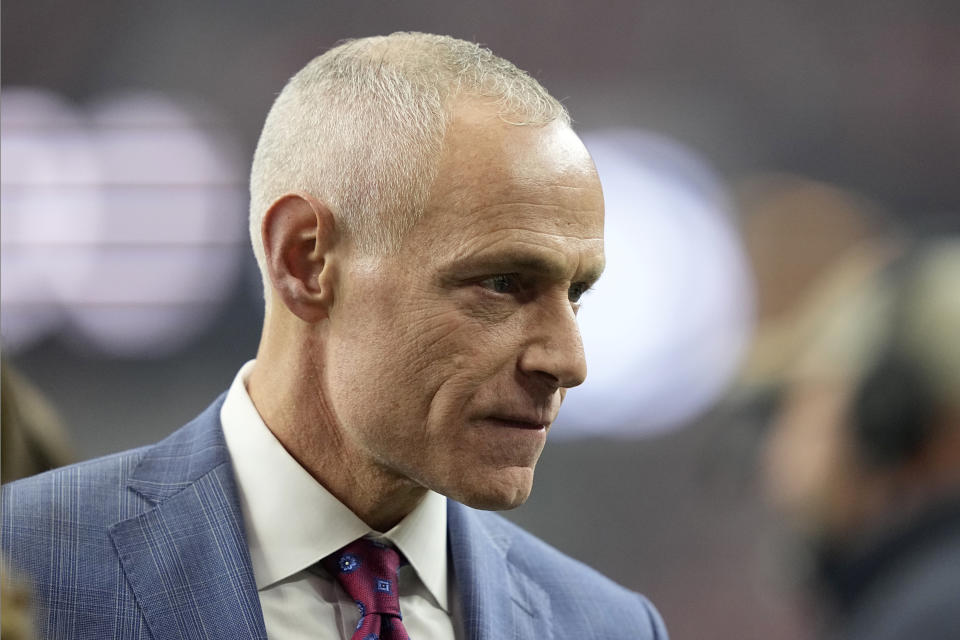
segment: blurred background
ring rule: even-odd
[[[95,0],[80,4],[36,0],[3,3],[2,15],[0,327],[4,362],[4,478],[21,452],[43,447],[52,463],[87,458],[156,441],[197,414],[228,386],[239,366],[255,354],[262,315],[260,279],[248,247],[246,179],[253,148],[268,107],[290,74],[341,39],[406,30],[443,33],[479,42],[528,71],[566,104],[597,163],[607,199],[608,271],[580,315],[592,377],[570,396],[539,467],[532,500],[506,516],[657,603],[674,638],[813,638],[818,617],[803,588],[786,521],[771,509],[764,449],[783,378],[798,359],[811,306],[827,309],[883,266],[885,257],[849,262],[866,243],[881,257],[915,237],[936,238],[960,231],[960,5],[952,0],[795,2],[787,0],[644,0],[633,2],[250,1],[137,3]],[[7,446],[14,397],[17,411],[44,425]]]

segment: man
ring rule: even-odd
[[[68,468],[5,489],[3,549],[36,580],[42,634],[61,637],[320,638],[666,638],[663,625],[653,606],[484,510],[513,508],[528,498],[536,462],[566,389],[581,383],[587,373],[575,317],[581,296],[603,271],[602,196],[595,171],[562,106],[521,70],[475,45],[445,37],[403,33],[348,42],[315,59],[288,83],[269,114],[255,154],[251,182],[251,236],[266,288],[266,313],[258,358],[242,368],[228,393],[197,419],[155,446]]]
[[[765,448],[766,487],[771,498],[808,552],[811,560],[808,578],[825,611],[824,635],[831,638],[885,640],[921,638],[928,640],[955,638],[960,624],[957,596],[960,591],[960,331],[960,243],[941,241],[919,246],[895,259],[890,246],[874,244],[850,254],[815,298],[797,356],[786,372],[781,404]]]

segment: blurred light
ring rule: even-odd
[[[723,187],[702,160],[677,143],[635,129],[588,133],[582,137],[594,158],[603,185],[606,204],[606,271],[594,290],[586,297],[579,317],[590,371],[586,383],[568,394],[554,434],[558,437],[588,434],[636,434],[675,427],[693,419],[716,399],[730,381],[748,340],[752,321],[752,284]]]
[[[93,106],[90,111],[104,175],[104,231],[89,268],[61,291],[77,334],[104,351],[122,355],[143,355],[163,352],[179,346],[207,326],[233,288],[246,246],[245,204],[242,190],[243,176],[223,131],[200,123],[194,114],[163,95],[138,93],[112,97]]]
[[[37,89],[3,88],[3,107],[0,111],[0,236],[2,267],[0,271],[0,294],[2,301],[0,324],[5,347],[15,351],[26,348],[58,327],[62,321],[62,311],[55,290],[59,280],[83,268],[83,262],[90,258],[87,251],[77,251],[77,245],[87,245],[97,238],[101,209],[100,176],[94,143],[79,111],[55,94]]]
[[[84,120],[74,114],[70,130],[45,117],[25,97],[35,92],[6,88],[4,99],[4,243],[3,338],[12,351],[29,346],[29,339],[55,327],[52,321],[29,337],[19,326],[27,318],[7,292],[8,279],[19,299],[28,296],[38,308],[59,311],[72,338],[107,354],[127,356],[159,355],[178,348],[208,326],[240,275],[246,240],[243,176],[232,141],[223,129],[161,94],[131,93],[103,100],[90,107]],[[40,123],[20,134],[29,144],[8,148],[7,125],[28,119],[10,106],[11,98]],[[84,154],[74,153],[74,163],[49,161],[60,156],[62,148],[76,146],[75,139],[83,140]],[[39,164],[48,181],[24,180],[20,166]],[[15,186],[16,206],[7,209],[8,180]],[[19,262],[8,261],[7,244],[18,248]],[[8,219],[14,229],[34,229],[29,237],[20,231],[8,237]],[[88,198],[73,202],[80,186]]]

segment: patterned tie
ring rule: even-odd
[[[351,640],[410,640],[403,625],[397,590],[397,572],[400,565],[400,555],[396,550],[384,544],[365,538],[360,538],[322,560],[323,566],[338,579],[343,588],[355,601],[361,616]]]

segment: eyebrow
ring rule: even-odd
[[[567,269],[563,264],[532,252],[516,251],[507,251],[485,256],[470,256],[454,261],[450,266],[450,270],[459,270],[464,269],[506,273],[515,271],[538,275],[547,279],[560,280],[567,279]],[[584,282],[592,284],[598,280],[604,269],[604,262],[600,261],[598,265],[585,269],[577,282]]]

